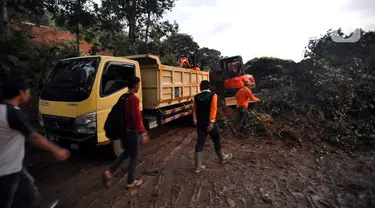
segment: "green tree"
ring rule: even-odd
[[[106,31],[101,31],[103,32],[98,32],[97,39],[98,44],[102,46],[105,49],[112,51],[113,55],[116,56],[123,56],[133,54],[129,50],[129,41],[127,32],[123,31],[117,31],[119,32],[113,31],[114,32]]]
[[[174,4],[175,0],[141,0],[139,6],[140,4],[140,11],[141,15],[139,20],[138,21],[141,28],[141,38],[146,44],[149,42],[150,34],[153,30],[157,30],[159,32],[163,32],[163,29],[170,26],[171,24],[170,22],[166,21],[160,21],[163,17],[166,12],[171,10],[174,6]]]
[[[148,49],[144,51],[155,50],[155,48],[150,49],[150,46],[154,46],[155,44],[147,45],[153,41],[160,41],[160,39],[174,32],[178,32],[178,25],[175,23],[171,23],[167,21],[161,21],[165,13],[173,8],[175,0],[106,0],[102,0],[102,13],[107,14],[113,22],[120,22],[127,28],[129,44],[128,43],[130,53],[136,53],[139,47]],[[145,43],[145,45],[141,43],[141,41]]]
[[[208,69],[206,70],[213,69],[217,69],[219,66],[220,68],[219,64],[221,56],[221,52],[217,50],[204,47],[205,48],[200,48],[198,51],[198,59],[200,60],[202,69]]]
[[[176,34],[172,35],[166,39],[163,43],[164,51],[165,49],[165,54],[173,54],[178,58],[185,57],[189,57],[193,55],[197,55],[199,49],[199,45],[193,40],[192,36],[191,36],[187,34],[178,33],[180,34]]]
[[[319,38],[314,38],[310,39],[308,45],[305,49],[305,59],[312,58],[325,58],[336,65],[340,65],[350,63],[354,58],[358,58],[358,55],[367,54],[368,60],[375,55],[374,49],[372,32],[367,32],[361,31],[362,35],[360,41],[353,43],[337,43],[333,41],[330,35],[333,32],[330,29],[326,34]],[[339,35],[345,38],[349,37],[352,34],[347,35],[343,33],[341,29],[337,30]]]
[[[51,0],[11,0],[13,1],[5,0],[0,0],[0,39],[4,40],[4,38],[7,38],[8,24],[11,23],[18,23],[22,21],[35,20],[45,20],[45,12]]]
[[[177,23],[176,22],[172,23],[168,21],[163,21],[158,24],[152,29],[150,35],[149,34],[150,39],[146,44],[145,42],[141,43],[142,46],[144,50],[140,51],[137,52],[142,53],[147,53],[156,54],[162,56],[167,55],[169,51],[167,51],[163,40],[168,39],[169,37],[178,33],[179,27]]]
[[[171,66],[179,66],[179,62],[176,57],[175,55],[171,54],[167,54],[163,56],[161,56],[161,60],[162,64],[168,65]]]
[[[97,22],[94,10],[97,6],[92,0],[57,0],[54,6],[55,17],[55,21],[58,26],[65,28],[72,32],[76,34],[77,39],[76,40],[76,45],[78,56],[80,53],[79,45],[81,34],[80,36],[81,30],[83,30],[82,34],[84,35],[85,39],[90,39],[93,35],[87,29],[94,26]]]
[[[60,43],[52,43],[44,44],[33,42],[31,32],[25,29],[21,30],[16,30],[10,29],[8,41],[4,42],[0,42],[0,83],[9,77],[20,76],[32,80],[34,84],[33,89],[37,89],[39,83],[46,75],[48,70],[53,67],[54,64],[61,59],[65,58],[72,57],[75,47],[70,42]]]
[[[249,67],[259,60],[259,59],[260,58],[256,57],[252,59],[248,61],[247,61],[245,65],[247,66],[245,67]]]
[[[141,10],[140,2],[136,0],[102,0],[102,8],[103,12],[111,15],[115,21],[123,22],[128,29],[129,51],[135,52],[136,41],[139,34],[140,29],[138,23],[142,15]]]

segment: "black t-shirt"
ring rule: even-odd
[[[9,104],[7,104],[7,118],[9,125],[9,127],[20,132],[21,133],[27,138],[29,135],[35,131],[30,122],[27,116],[21,109],[16,106]]]

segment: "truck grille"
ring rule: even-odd
[[[57,130],[62,131],[66,131],[73,132],[74,120],[73,118],[69,118],[56,116],[47,115],[43,115],[43,119],[46,129]]]

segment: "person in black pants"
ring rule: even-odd
[[[126,138],[122,139],[121,141],[125,150],[118,157],[111,165],[109,168],[109,173],[114,173],[120,166],[122,162],[129,158],[128,173],[128,188],[132,187],[134,185],[138,186],[142,185],[143,182],[140,180],[135,180],[135,175],[137,160],[140,144],[140,137],[139,133],[135,130],[130,130],[128,129],[126,134]]]
[[[70,155],[69,151],[59,147],[50,142],[33,128],[28,119],[26,114],[18,107],[20,104],[28,101],[30,96],[30,86],[22,79],[12,79],[4,83],[1,87],[2,102],[0,104],[0,191],[0,208],[10,208],[13,203],[14,196],[19,195],[22,200],[22,207],[29,208],[46,208],[55,207],[58,201],[54,200],[50,202],[45,201],[41,196],[38,189],[34,183],[34,178],[28,172],[23,163],[25,152],[25,140],[31,143],[42,149],[52,153],[55,158],[60,161],[66,160]]]
[[[135,180],[135,175],[137,160],[140,145],[141,141],[144,145],[149,139],[147,132],[144,126],[142,116],[139,107],[139,98],[135,95],[138,91],[140,87],[140,79],[137,77],[133,77],[128,80],[128,86],[130,95],[127,96],[125,100],[125,109],[124,120],[126,131],[126,136],[121,139],[122,144],[125,150],[118,157],[109,168],[109,169],[104,172],[103,177],[103,181],[107,187],[111,187],[113,178],[113,173],[118,169],[122,162],[129,158],[128,173],[128,182],[127,187],[130,188],[135,186],[139,186],[143,184],[143,180]]]
[[[210,91],[210,84],[208,80],[203,80],[200,85],[201,93],[197,94],[194,98],[194,112],[193,114],[194,122],[197,128],[197,133],[198,137],[197,142],[195,148],[195,172],[198,173],[202,170],[206,168],[205,165],[202,165],[201,156],[201,152],[203,151],[206,138],[209,133],[214,143],[215,152],[219,158],[221,163],[224,163],[232,158],[234,154],[224,154],[223,150],[221,146],[221,138],[219,129],[216,123],[217,105],[218,96]]]

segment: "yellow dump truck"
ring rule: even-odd
[[[121,95],[127,92],[127,78],[135,75],[141,79],[141,88],[137,94],[140,100],[140,107],[143,115],[145,127],[151,129],[192,113],[192,99],[199,91],[200,81],[209,79],[209,73],[207,72],[169,66],[161,64],[160,57],[146,54],[123,57],[99,56],[89,56],[72,58],[61,60],[49,74],[45,82],[39,101],[39,122],[47,137],[51,140],[58,142],[67,142],[71,148],[76,148],[85,141],[91,141],[97,145],[108,144],[109,140],[105,137],[104,124],[111,109]]]

